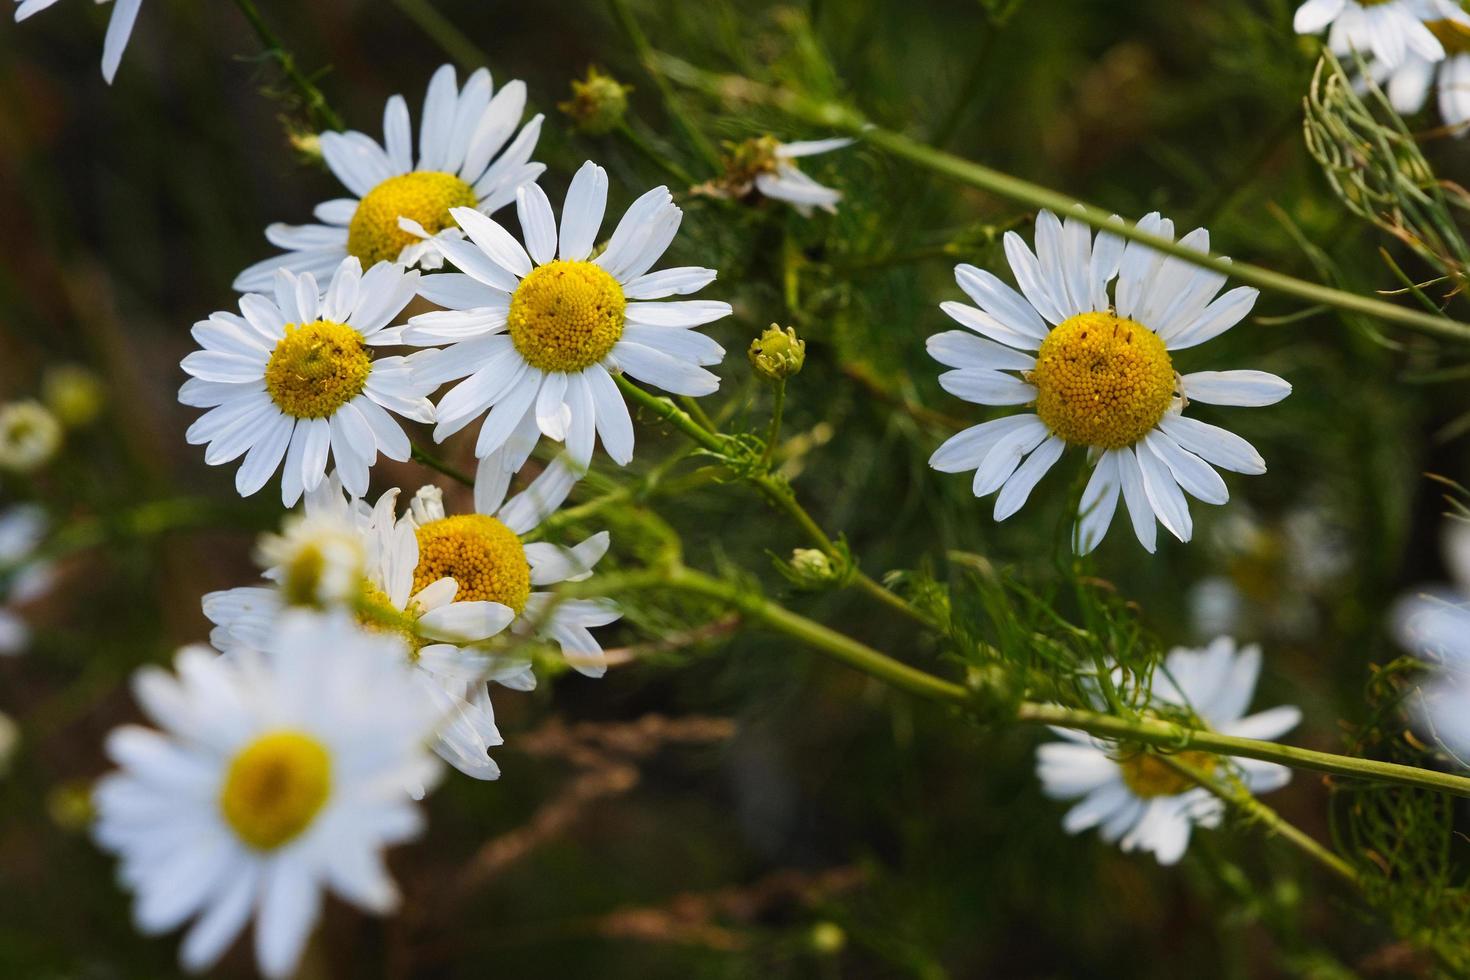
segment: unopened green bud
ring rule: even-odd
[[[589,67],[586,80],[571,80],[572,99],[558,104],[558,109],[570,117],[579,132],[595,136],[607,134],[619,125],[627,109],[627,93],[633,89],[598,71],[595,67]]]
[[[45,404],[67,428],[80,428],[88,425],[98,417],[104,405],[105,393],[102,381],[94,372],[80,365],[66,364],[47,369],[41,385]]]
[[[833,574],[833,567],[831,561],[826,554],[816,549],[799,549],[794,549],[791,560],[792,570],[800,575],[816,579],[827,579]]]
[[[759,374],[772,381],[784,380],[800,372],[804,364],[805,341],[798,339],[794,328],[788,327],[784,329],[773,323],[761,336],[753,341],[748,352],[751,363]]]

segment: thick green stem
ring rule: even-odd
[[[653,62],[661,73],[728,101],[753,103],[773,107],[812,124],[848,132],[889,153],[931,171],[1026,206],[1079,217],[1094,228],[1102,228],[1198,266],[1231,276],[1237,281],[1310,302],[1373,317],[1423,333],[1461,342],[1470,341],[1470,324],[1299,279],[1265,268],[1195,251],[1179,243],[1139,229],[1136,225],[1116,220],[1108,211],[1082,203],[1074,198],[934,148],[893,131],[871,124],[859,112],[839,104],[812,100],[797,93],[764,85],[741,76],[712,74],[666,54],[658,54]]]
[[[277,62],[283,73],[297,91],[313,124],[324,130],[342,130],[345,124],[332,108],[319,88],[297,66],[294,56],[282,44],[261,15],[253,0],[235,0],[235,4],[249,23],[260,41],[267,55]]]

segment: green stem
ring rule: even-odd
[[[615,131],[644,157],[664,171],[681,185],[681,189],[687,189],[695,184],[694,178],[667,154],[659,152],[640,134],[632,128],[626,120],[620,120]]]
[[[766,445],[762,455],[761,466],[766,469],[770,467],[776,445],[779,439],[782,422],[786,389],[786,379],[782,377],[776,381],[773,397],[774,401],[771,419],[766,438]]]
[[[267,55],[277,62],[283,73],[297,91],[313,123],[323,130],[341,130],[345,128],[342,120],[332,108],[319,88],[299,68],[292,53],[283,47],[280,41],[261,15],[253,0],[234,0],[237,7],[248,21],[261,43]]]
[[[475,482],[474,478],[451,466],[417,445],[413,444],[411,454],[413,460],[448,477],[465,486],[473,488]]]
[[[1104,739],[1157,747],[1173,751],[1196,751],[1266,761],[1329,774],[1430,789],[1470,798],[1470,778],[1399,764],[1359,758],[1213,732],[1155,718],[1122,718],[1093,711],[1023,701],[1012,716],[1015,722],[1079,730]],[[921,698],[950,705],[983,717],[981,701],[967,687],[908,666],[870,647],[733,584],[679,565],[669,568],[626,576],[602,578],[591,584],[606,593],[620,589],[673,588],[725,603],[748,618],[784,633],[837,660]]]
[[[625,0],[609,0],[614,17],[627,35],[639,60],[661,94],[666,111],[683,134],[711,167],[718,169],[720,165],[720,154],[687,115],[677,94],[662,73],[654,68],[653,61],[655,54],[647,38]]]
[[[393,0],[395,6],[464,70],[473,70],[489,63],[488,55],[454,24],[426,0]]]
[[[1430,335],[1458,341],[1470,341],[1470,324],[1303,280],[1247,263],[1231,262],[1219,256],[1195,251],[1179,243],[1139,229],[1136,225],[1116,220],[1110,213],[1060,193],[923,144],[901,134],[872,124],[856,111],[836,103],[816,101],[787,90],[770,87],[740,76],[712,74],[666,54],[657,54],[654,63],[660,73],[729,101],[743,101],[773,107],[813,124],[845,131],[899,158],[965,184],[1030,207],[1078,217],[1093,227],[1107,230],[1203,268],[1231,276],[1238,281],[1310,302],[1377,318]]]

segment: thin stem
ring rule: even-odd
[[[436,457],[416,444],[413,444],[411,454],[413,460],[448,477],[465,486],[473,488],[475,479]]]
[[[451,21],[426,0],[392,0],[396,7],[463,69],[470,70],[488,64],[488,55]]]
[[[1462,342],[1470,341],[1470,324],[1303,280],[1249,263],[1231,262],[1214,254],[1202,253],[1119,220],[1106,211],[1078,201],[1066,195],[936,149],[897,133],[872,124],[856,111],[840,104],[813,100],[791,91],[767,86],[741,76],[710,73],[666,54],[658,54],[654,62],[660,73],[729,101],[742,101],[773,107],[811,123],[844,131],[913,164],[1031,208],[1074,215],[1091,225],[1247,284],[1349,312],[1375,317],[1426,334]]]
[[[291,52],[284,47],[261,15],[253,0],[234,0],[237,7],[248,21],[261,43],[267,55],[277,62],[283,73],[296,89],[313,123],[323,130],[343,130],[344,124],[315,83],[300,70]]]
[[[786,378],[781,378],[776,381],[773,397],[774,401],[771,420],[769,426],[766,439],[766,445],[762,455],[761,466],[768,469],[771,463],[776,445],[779,439],[782,424],[786,387]]]
[[[721,166],[719,153],[688,116],[678,96],[666,77],[654,67],[653,60],[655,53],[642,29],[625,0],[609,0],[614,17],[627,35],[638,59],[651,78],[662,96],[665,108],[676,125],[709,165],[715,168]]]
[[[1126,718],[1050,704],[1021,702],[1012,717],[1017,723],[1061,727],[1085,732],[1104,739],[1158,747],[1178,752],[1188,750],[1272,762],[1291,767],[1356,778],[1424,788],[1470,798],[1470,778],[1399,764],[1359,758],[1213,732],[1155,718]],[[913,695],[953,706],[984,718],[981,701],[966,687],[904,664],[868,646],[731,583],[679,565],[668,568],[600,579],[594,585],[605,594],[622,589],[673,588],[722,602],[749,618],[786,634],[831,657]]]
[[[681,185],[681,189],[687,189],[695,184],[694,178],[666,153],[661,153],[655,148],[624,119],[619,121],[615,131],[644,157],[664,171]]]

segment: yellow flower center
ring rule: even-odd
[[[415,569],[413,588],[415,592],[443,577],[452,577],[458,585],[455,601],[495,601],[521,614],[530,593],[530,568],[520,538],[497,519],[484,515],[472,514],[447,517],[427,523],[418,529],[419,562]]]
[[[512,296],[509,313],[509,332],[517,350],[531,366],[550,372],[573,372],[583,370],[604,358],[622,335],[626,302],[621,286],[610,274],[592,262],[558,260],[535,268],[520,284]]]
[[[356,608],[356,617],[359,624],[369,631],[397,636],[406,642],[410,661],[417,661],[421,649],[428,641],[420,636],[415,627],[420,611],[416,603],[410,603],[410,610],[401,610],[396,607],[387,593],[371,581],[364,579]]]
[[[1460,54],[1470,53],[1470,25],[1450,19],[1427,21],[1425,25],[1441,43],[1448,57]]]
[[[1142,799],[1177,795],[1195,786],[1195,781],[1173,768],[1159,756],[1148,752],[1141,752],[1117,761],[1122,773],[1122,779],[1132,793]],[[1213,774],[1217,765],[1217,758],[1207,753],[1186,751],[1169,756],[1191,769],[1202,774]]]
[[[406,217],[416,221],[431,235],[455,225],[449,209],[456,207],[476,207],[478,201],[472,186],[449,172],[419,171],[389,178],[378,185],[361,199],[349,225],[347,252],[358,258],[365,270],[380,261],[394,262],[405,247],[420,240],[399,227],[398,218]]]
[[[1052,330],[1040,346],[1035,369],[1026,377],[1038,390],[1036,412],[1052,433],[1071,444],[1115,449],[1131,445],[1148,433],[1166,413],[1175,393],[1175,373],[1165,346],[1155,333],[1137,323],[1106,312],[1089,312],[1074,316]]]
[[[331,784],[331,761],[328,751],[313,737],[297,731],[283,730],[264,735],[240,751],[231,763],[219,801],[224,818],[239,838],[252,848],[267,851],[280,847],[299,835],[308,827],[328,798]]]
[[[371,357],[359,333],[348,325],[324,320],[301,325],[287,324],[284,338],[277,343],[265,370],[266,388],[273,401],[284,413],[300,418],[327,418],[362,392],[371,371]]]

